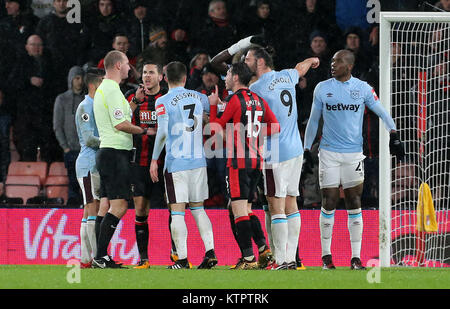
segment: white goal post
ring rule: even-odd
[[[393,265],[424,266],[442,267],[450,264],[449,254],[450,250],[449,189],[450,151],[449,146],[450,134],[447,130],[450,126],[450,79],[450,12],[380,12],[380,99],[383,105],[391,114],[398,127],[401,139],[406,143],[407,158],[406,163],[398,161],[389,154],[389,135],[384,126],[380,124],[379,173],[380,178],[379,191],[379,251],[380,267],[389,267]],[[430,185],[432,199],[436,206],[434,230],[428,231],[418,227],[422,220],[418,219],[417,214],[423,212],[425,202],[421,184]],[[433,227],[433,217],[426,213],[427,219],[426,223]],[[400,57],[404,57],[402,66],[394,64]],[[435,76],[436,72],[444,73],[440,76]],[[421,208],[417,208],[420,200]],[[401,46],[407,46],[406,51]]]
[[[450,107],[450,83],[450,12],[380,12],[380,75],[380,100],[385,108],[389,111],[397,125],[401,139],[404,141],[407,155],[406,163],[398,161],[389,154],[389,135],[384,126],[380,124],[379,169],[379,254],[380,267],[389,267],[394,265],[423,266],[441,267],[450,264],[448,256],[450,236],[449,203],[449,171],[450,143],[449,121]],[[425,196],[419,190],[419,186],[424,183],[429,184],[436,208],[437,226],[435,233],[417,233],[417,227],[421,220],[416,220],[419,197]],[[393,63],[399,53],[405,58],[402,68]],[[433,72],[440,69],[446,70],[440,77],[436,77]],[[435,122],[435,117],[445,117],[443,121]],[[448,86],[442,83],[445,78]],[[402,45],[408,47],[401,51]],[[423,245],[418,245],[419,241],[423,241]],[[421,255],[420,261],[416,256]]]

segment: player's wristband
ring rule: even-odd
[[[241,50],[245,49],[251,46],[251,41],[252,36],[250,36],[243,39],[242,39],[228,48],[228,53],[232,56],[234,55]]]
[[[141,105],[144,101],[145,100],[139,101],[136,97],[135,95],[132,99],[132,102],[137,105]]]
[[[139,135],[147,135],[148,128],[143,128],[143,132]]]

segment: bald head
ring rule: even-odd
[[[32,35],[30,36],[29,36],[26,43],[25,48],[28,54],[33,57],[37,57],[42,55],[43,51],[43,42],[39,35]]]
[[[125,56],[126,55],[122,52],[117,50],[113,50],[113,51],[108,52],[104,59],[104,66],[106,70],[112,69],[117,62],[121,62],[124,60]]]
[[[336,55],[339,55],[346,63],[350,65],[354,65],[355,61],[355,57],[354,53],[351,50],[345,49],[337,52]]]
[[[335,53],[332,59],[331,66],[331,72],[332,76],[339,80],[344,81],[349,79],[355,62],[355,56],[353,52],[349,50],[340,50]]]
[[[105,78],[112,79],[116,80],[119,84],[123,80],[127,79],[130,68],[128,57],[122,52],[117,50],[113,50],[108,52],[104,59],[104,65],[106,73]]]

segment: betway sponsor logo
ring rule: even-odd
[[[329,111],[351,111],[358,112],[360,105],[356,104],[347,104],[339,103],[335,105],[329,105],[327,102],[326,104],[326,109]]]

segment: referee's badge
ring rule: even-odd
[[[81,115],[81,117],[84,122],[88,122],[90,118],[88,113],[85,113]]]
[[[360,98],[360,94],[359,90],[350,90],[350,95],[352,99],[356,100]]]
[[[115,108],[114,113],[113,115],[115,119],[119,120],[123,118],[124,116],[123,111],[120,109],[116,109]]]

